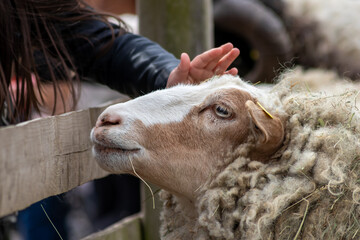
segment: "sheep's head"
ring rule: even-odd
[[[279,148],[282,142],[284,134],[283,124],[277,116],[269,117],[256,103],[258,97],[262,94],[260,90],[243,82],[238,77],[224,76],[196,86],[182,85],[167,89],[154,92],[124,103],[113,105],[108,108],[100,115],[91,135],[91,139],[95,144],[93,150],[95,156],[101,167],[114,173],[133,173],[133,166],[137,173],[145,179],[179,196],[183,196],[191,200],[195,198],[195,190],[201,186],[224,165],[224,159],[240,145],[248,141],[256,139],[249,156],[261,161],[266,161],[267,157]]]

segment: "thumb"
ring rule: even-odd
[[[177,68],[177,70],[184,73],[188,73],[190,68],[190,58],[188,54],[186,53],[182,53],[180,58],[180,62]]]
[[[190,59],[187,53],[182,53],[180,58],[180,62],[178,66],[171,72],[169,77],[168,79],[167,86],[165,87],[170,87],[176,85],[180,83],[187,83],[190,69]]]

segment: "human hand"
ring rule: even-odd
[[[166,88],[176,85],[180,83],[189,84],[197,84],[215,75],[229,74],[236,75],[239,71],[235,68],[231,68],[230,70],[226,71],[230,65],[238,56],[240,52],[239,49],[233,47],[232,43],[228,43],[216,48],[211,49],[197,56],[191,61],[187,53],[181,53],[180,64],[170,73],[167,84]]]

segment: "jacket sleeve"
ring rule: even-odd
[[[130,33],[126,33],[116,37],[111,46],[105,54],[101,53],[100,50],[111,41],[112,33],[108,25],[98,20],[93,20],[78,24],[72,27],[71,31],[75,31],[73,36],[80,36],[67,41],[67,44],[78,71],[82,78],[90,78],[95,80],[121,92],[134,96],[147,93],[157,89],[165,88],[169,74],[179,63],[179,60],[165,50],[159,45],[144,37]],[[115,35],[121,30],[117,26],[113,26]]]

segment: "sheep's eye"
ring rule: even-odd
[[[225,107],[218,105],[216,106],[215,107],[215,112],[218,116],[223,118],[227,118],[231,116],[231,114]]]

